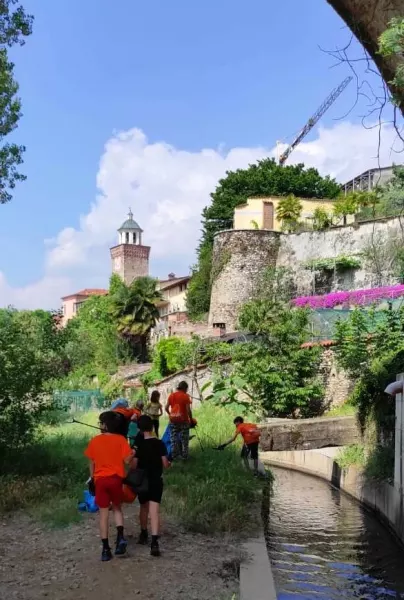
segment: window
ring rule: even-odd
[[[136,234],[137,233],[133,232],[133,244],[136,244]]]
[[[186,290],[188,286],[188,284],[187,283],[184,283],[180,284],[180,292],[182,292]]]
[[[75,314],[80,310],[83,305],[85,301],[81,301],[74,303],[73,308],[74,315]]]
[[[125,235],[125,243],[128,244],[129,244],[129,232],[126,232]]]

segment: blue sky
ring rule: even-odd
[[[334,61],[318,47],[330,48],[346,43],[350,34],[325,0],[286,0],[276,4],[267,0],[229,0],[193,2],[183,0],[139,2],[135,0],[25,0],[24,7],[35,15],[34,32],[24,47],[13,50],[24,115],[15,137],[27,146],[23,170],[29,179],[18,187],[11,203],[0,208],[0,306],[10,302],[22,306],[42,305],[46,307],[58,305],[58,297],[86,286],[106,286],[110,268],[108,250],[129,203],[145,230],[145,241],[152,244],[152,273],[161,277],[172,270],[184,272],[193,261],[200,212],[223,169],[243,165],[273,149],[276,141],[285,139],[300,128],[334,86],[350,73],[348,67],[330,68]],[[321,122],[327,144],[338,122],[334,121],[350,107],[356,95],[353,83]],[[372,162],[374,137],[372,133],[353,151],[353,169]],[[128,131],[138,128],[148,140],[124,142],[113,137],[115,131]],[[208,148],[219,152],[199,166],[200,150]],[[318,129],[305,141],[322,143]],[[359,109],[349,116],[350,124],[358,123]],[[170,236],[183,238],[184,244],[170,244]],[[226,156],[233,148],[245,149],[238,155]],[[187,202],[179,202],[185,188],[189,191]],[[337,158],[328,168],[338,174]],[[170,145],[175,151],[157,145],[160,141]],[[328,162],[323,160],[318,166],[324,171]],[[338,130],[341,135],[350,137],[348,130]],[[99,166],[102,156],[105,160],[101,175]],[[104,145],[115,139],[108,151]],[[315,146],[307,145],[309,156]],[[84,225],[80,218],[89,215]]]

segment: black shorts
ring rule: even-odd
[[[149,480],[148,491],[147,493],[138,495],[138,500],[141,505],[145,504],[151,501],[160,504],[162,499],[163,491],[163,479],[161,478],[156,480]]]
[[[259,442],[254,442],[256,443],[246,444],[244,445],[242,450],[241,457],[244,458],[249,458],[253,460],[258,460],[258,454]]]

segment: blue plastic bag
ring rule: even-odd
[[[172,455],[171,438],[171,429],[172,427],[170,423],[166,428],[166,429],[161,439],[161,440],[165,445],[167,450],[167,454],[170,461]]]
[[[95,496],[91,495],[89,491],[85,489],[84,494],[84,502],[80,502],[78,505],[78,509],[82,512],[88,512],[93,513],[98,512],[99,508],[96,503],[95,500]]]

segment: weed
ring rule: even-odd
[[[346,469],[352,466],[364,467],[366,460],[365,453],[365,449],[363,445],[359,444],[355,444],[346,447],[341,450],[336,459],[337,463],[341,469]]]
[[[339,406],[332,408],[322,416],[329,418],[336,417],[351,416],[355,416],[357,412],[357,408],[348,402],[346,402]]]
[[[233,420],[235,412],[206,403],[195,413],[198,420],[197,436],[191,442],[191,458],[186,464],[175,463],[165,476],[165,488],[162,507],[165,513],[188,530],[202,533],[225,532],[237,532],[246,527],[251,528],[256,512],[254,508],[260,484],[248,472],[244,471],[236,443],[221,453],[213,448],[229,438],[234,430]],[[17,453],[9,452],[0,462],[1,477],[0,482],[3,492],[0,496],[0,512],[24,508],[51,526],[63,526],[80,519],[76,503],[81,497],[88,474],[88,464],[83,452],[88,440],[97,432],[78,424],[64,423],[57,427],[45,427],[35,444]],[[92,425],[97,423],[98,413],[81,414],[80,420]],[[166,419],[162,419],[161,427],[163,433]]]

